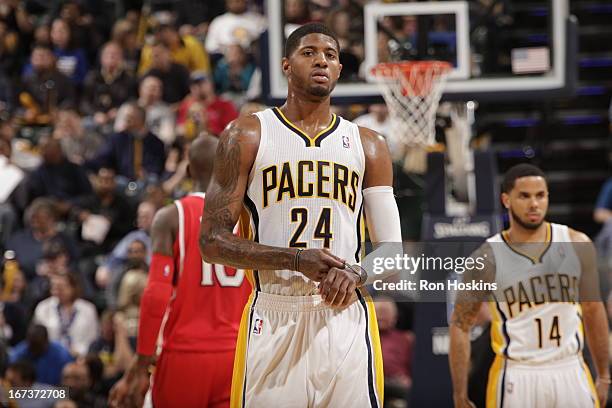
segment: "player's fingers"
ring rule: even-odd
[[[340,290],[340,286],[342,283],[342,275],[335,271],[334,276],[334,280],[329,287],[328,292],[327,290],[327,295],[325,298],[325,302],[330,305],[333,305],[335,300],[338,295],[338,293]]]
[[[335,299],[334,300],[333,306],[339,306],[343,305],[347,296],[347,291],[349,290],[350,280],[344,276],[343,277],[340,282],[338,293]]]
[[[356,284],[352,281],[350,281],[347,288],[345,297],[343,302],[341,306],[347,306],[350,302],[353,297],[353,293],[355,292],[356,288]]]
[[[332,289],[337,273],[336,269],[331,268],[326,277],[322,282],[319,289],[323,300],[327,303],[329,298],[331,294]]]

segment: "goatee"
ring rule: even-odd
[[[536,223],[528,223],[520,219],[520,218],[511,208],[509,211],[512,218],[517,224],[526,229],[533,230],[535,230],[540,227],[544,221],[544,219],[543,219]]]

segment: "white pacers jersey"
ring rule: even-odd
[[[581,311],[579,304],[579,285],[581,270],[580,261],[572,244],[567,226],[555,224],[547,224],[547,245],[539,259],[534,259],[509,246],[504,232],[488,239],[495,258],[497,289],[494,293],[495,302],[490,302],[493,319],[491,330],[492,347],[496,354],[516,361],[530,363],[542,363],[556,361],[581,353],[584,342]]]
[[[261,138],[256,158],[250,174],[247,192],[244,200],[249,218],[249,237],[262,244],[281,247],[308,248],[328,248],[334,254],[352,263],[359,260],[363,235],[362,198],[362,184],[365,167],[365,158],[361,142],[358,126],[335,115],[327,128],[312,138],[288,121],[278,108],[273,108],[256,113],[261,125]],[[253,271],[253,283],[256,290],[279,295],[302,296],[316,294],[317,283],[309,280],[301,273],[289,270]]]

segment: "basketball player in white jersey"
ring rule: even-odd
[[[203,219],[200,245],[203,258],[207,261],[247,269],[254,288],[245,310],[237,344],[231,400],[231,407],[383,407],[382,361],[376,320],[370,298],[360,287],[368,280],[368,272],[358,266],[364,234],[362,227],[365,213],[372,242],[401,242],[399,214],[393,194],[391,160],[384,139],[373,131],[358,126],[333,114],[330,109],[330,95],[340,75],[339,44],[334,34],[322,24],[312,23],[298,28],[288,38],[281,66],[288,82],[288,96],[284,106],[241,117],[230,124],[221,137]],[[250,240],[233,236],[232,229],[239,217]]]
[[[487,390],[487,407],[555,407],[559,408],[605,406],[610,380],[608,353],[608,322],[603,304],[600,299],[596,260],[594,248],[587,235],[562,225],[545,222],[548,205],[548,189],[544,173],[537,167],[527,164],[520,164],[510,169],[504,176],[502,200],[510,215],[510,228],[488,239],[471,257],[485,257],[485,269],[471,271],[464,276],[464,281],[479,280],[497,283],[497,289],[491,292],[459,292],[451,321],[449,357],[455,407],[474,407],[467,395],[470,354],[469,333],[483,301],[488,301],[492,316],[491,339],[496,358],[489,372]],[[594,361],[596,377],[595,383],[581,355],[585,338]]]

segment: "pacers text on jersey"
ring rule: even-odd
[[[359,184],[360,174],[344,165],[330,161],[320,160],[315,161],[303,160],[295,163],[284,162],[281,166],[274,165],[264,168],[261,172],[263,195],[263,209],[272,203],[278,203],[285,199],[306,198],[328,198],[341,202],[353,212],[355,211],[357,193]]]

